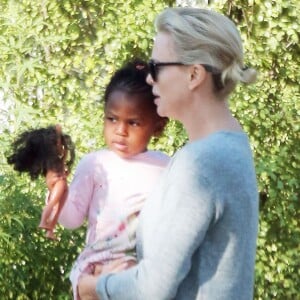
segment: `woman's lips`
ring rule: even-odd
[[[157,96],[154,98],[154,102],[157,106],[158,104],[158,102],[160,98],[161,97]]]

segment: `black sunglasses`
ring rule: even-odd
[[[158,81],[157,80],[159,69],[160,67],[167,66],[178,66],[189,65],[181,62],[156,62],[153,60],[149,60],[148,64],[149,72],[154,82]],[[220,71],[213,67],[209,65],[203,64],[201,64],[205,69],[207,72],[211,72],[213,74],[220,74]]]

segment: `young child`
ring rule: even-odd
[[[55,239],[54,229],[60,212],[64,204],[67,191],[67,183],[66,178],[69,169],[73,163],[75,154],[74,147],[70,136],[62,133],[60,125],[46,127],[22,132],[12,145],[12,153],[7,159],[9,164],[14,165],[14,169],[20,172],[27,172],[33,180],[37,179],[40,175],[45,176],[48,189],[47,203],[43,211],[39,227],[46,230],[46,236],[51,239]],[[69,161],[66,160],[69,153]]]
[[[86,241],[86,245],[73,266],[70,277],[73,289],[74,299],[80,299],[77,290],[77,283],[81,275],[98,273],[106,265],[118,260],[124,262],[125,268],[136,263],[136,242],[135,235],[139,213],[147,196],[154,187],[162,171],[168,162],[168,156],[158,151],[149,151],[147,146],[151,138],[159,136],[166,125],[167,119],[161,117],[157,114],[151,87],[146,83],[147,69],[145,62],[139,61],[127,64],[113,75],[106,89],[104,97],[105,102],[104,111],[105,115],[104,126],[104,136],[107,148],[86,155],[79,163],[72,182],[69,188],[68,198],[60,215],[59,222],[64,226],[71,229],[79,227],[87,218],[88,226]]]

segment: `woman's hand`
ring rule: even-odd
[[[127,269],[137,264],[136,263],[136,262],[132,260],[126,261],[125,262],[123,258],[121,258],[112,261],[106,264],[100,264],[95,266],[95,270],[93,275],[84,275],[80,277],[78,284],[78,291],[79,295],[82,300],[97,300],[101,299],[97,296],[96,291],[96,284],[100,274],[101,275],[102,275],[110,273],[116,273]]]
[[[96,275],[84,275],[79,279],[78,286],[78,293],[80,297],[81,300],[99,300],[99,299],[96,293],[96,285],[98,278],[98,276]]]
[[[111,273],[116,273],[127,269],[137,264],[135,260],[128,260],[124,261],[124,258],[119,258],[104,264],[99,264],[95,266],[94,275],[106,274]]]

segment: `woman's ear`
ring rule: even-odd
[[[164,118],[159,118],[155,126],[155,129],[153,135],[155,137],[159,137],[162,133],[166,125],[169,120],[167,117],[162,117]]]
[[[207,73],[204,68],[201,64],[195,64],[190,66],[189,81],[189,89],[192,90],[196,88],[200,85],[201,85],[204,80],[205,80]]]

